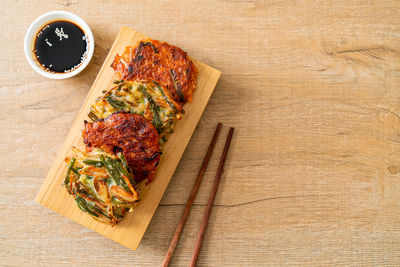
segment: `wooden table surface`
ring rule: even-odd
[[[199,266],[237,266],[328,265],[367,266],[400,265],[400,1],[182,1],[101,1],[97,0],[1,1],[2,11],[0,18],[0,103],[3,108],[0,119],[0,266],[160,266],[217,122],[221,121],[225,125],[172,262],[172,266],[188,266],[196,236],[229,126],[234,126],[236,130],[199,259]],[[34,199],[65,137],[119,30],[124,24],[153,38],[167,41],[184,49],[194,58],[222,71],[221,78],[138,250],[134,252],[35,203]],[[50,80],[37,75],[26,62],[23,51],[23,37],[30,23],[41,14],[53,10],[68,10],[84,18],[93,30],[96,43],[94,57],[88,68],[77,77],[61,81]]]

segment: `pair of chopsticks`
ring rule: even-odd
[[[222,127],[221,123],[218,124],[202,164],[188,200],[172,239],[168,250],[163,262],[162,267],[167,267],[171,260],[186,221],[189,215],[195,198],[205,172],[219,134]],[[231,141],[234,129],[231,127],[229,131],[221,157],[211,193],[208,200],[207,206],[205,210],[193,253],[190,265],[192,267],[196,266],[196,264],[210,215],[212,206],[213,204],[218,187],[229,148]]]

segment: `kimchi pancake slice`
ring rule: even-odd
[[[141,115],[129,113],[124,113],[120,112],[111,115],[104,119],[99,120],[95,122],[85,122],[85,127],[83,131],[83,140],[88,150],[95,148],[101,148],[106,152],[116,154],[121,151],[125,157],[137,180],[138,181],[148,178],[149,182],[153,180],[155,174],[155,170],[160,158],[161,153],[158,133],[154,126]]]
[[[186,52],[179,48],[168,43],[150,39],[140,41],[135,47],[130,46],[126,47],[124,52],[120,55],[116,55],[111,66],[121,80],[134,81],[145,81],[143,82],[155,81],[168,90],[176,102],[183,104],[188,101],[191,102],[193,93],[196,88],[198,70],[189,57]]]

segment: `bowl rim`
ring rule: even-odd
[[[31,67],[38,73],[45,77],[53,79],[64,79],[72,77],[76,75],[82,71],[90,62],[94,52],[95,43],[94,39],[93,34],[88,24],[80,17],[70,12],[60,10],[48,12],[40,16],[33,21],[26,32],[24,39],[24,52],[27,60]],[[88,38],[89,48],[87,52],[86,57],[82,63],[78,67],[72,71],[67,73],[54,73],[48,72],[39,66],[33,54],[32,50],[33,43],[35,38],[34,37],[41,28],[46,24],[52,21],[61,19],[72,22],[80,26]]]

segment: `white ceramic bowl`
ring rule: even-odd
[[[24,43],[24,47],[25,55],[28,61],[32,68],[40,74],[48,78],[55,79],[64,79],[72,77],[76,75],[82,71],[89,63],[93,55],[94,49],[95,44],[92,32],[90,28],[84,20],[78,16],[72,13],[64,11],[53,11],[44,14],[36,19],[30,26],[27,31],[25,37]],[[70,72],[64,73],[54,73],[48,72],[41,68],[34,55],[32,51],[34,46],[34,43],[36,35],[43,26],[48,23],[55,20],[64,20],[72,22],[81,27],[87,37],[88,43],[88,50],[86,56],[84,60],[77,68]]]

